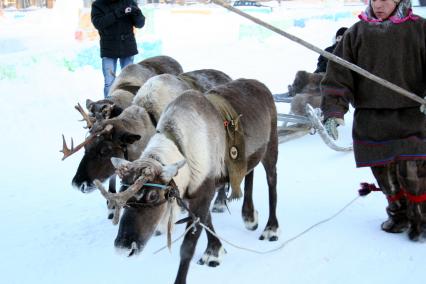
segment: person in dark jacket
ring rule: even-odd
[[[133,63],[134,55],[138,54],[137,46],[133,30],[135,28],[142,28],[145,23],[145,18],[141,11],[133,0],[97,0],[92,3],[91,20],[93,24],[98,31],[100,36],[100,55],[102,59],[102,67],[104,78],[104,97],[108,97],[109,89],[114,80],[118,59],[122,69],[129,64]]]
[[[352,132],[355,160],[357,167],[370,167],[380,189],[387,198],[388,204],[386,210],[389,218],[381,225],[382,230],[392,233],[399,233],[408,230],[408,237],[412,240],[419,240],[420,236],[426,232],[426,116],[422,111],[424,106],[338,64],[330,61],[324,78],[321,83],[321,91],[323,96],[322,107],[327,132],[336,140],[338,136],[337,126],[343,123],[344,114],[348,111],[349,102],[355,108]],[[426,83],[426,20],[412,13],[410,0],[370,0],[367,9],[359,16],[360,20],[346,31],[345,36],[335,50],[335,54],[356,65],[421,97],[425,97]]]
[[[333,53],[337,45],[341,40],[342,39],[344,34],[347,29],[346,27],[342,27],[338,29],[335,36],[334,44],[326,48],[325,51],[330,52],[328,53]],[[314,73],[325,73],[328,61],[329,60],[325,57],[321,55],[318,58],[317,67]]]

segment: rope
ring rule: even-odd
[[[212,2],[223,7],[264,27],[289,39],[327,58],[328,59],[345,67],[390,89],[421,104],[426,104],[426,100],[420,97],[415,94],[404,89],[367,71],[354,64],[351,63],[329,52],[323,50],[295,36],[273,26],[234,7],[226,3],[222,0],[212,0]]]
[[[176,242],[181,239],[193,228],[195,229],[195,227],[200,221],[198,217],[184,232],[183,234],[174,240],[170,242],[170,245],[174,244]],[[156,254],[165,249],[168,248],[168,245],[166,245],[155,251],[154,250],[154,254]]]
[[[318,226],[330,221],[335,218],[339,215],[361,197],[358,195],[337,212],[331,216],[316,223],[312,225],[303,231],[293,237],[290,238],[285,241],[279,246],[273,249],[262,251],[256,250],[249,248],[244,247],[233,243],[223,238],[218,235],[207,226],[201,222],[198,217],[185,231],[180,237],[179,237],[170,243],[173,244],[185,236],[195,225],[199,224],[206,230],[217,238],[231,246],[238,249],[258,254],[268,254],[273,252],[278,251],[285,247],[289,243],[299,238],[313,229]],[[168,247],[166,245],[155,251],[154,254],[156,254],[161,251]]]

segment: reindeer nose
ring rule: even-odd
[[[80,191],[85,192],[85,191],[87,187],[87,186],[86,182],[83,182],[80,186]]]
[[[125,237],[123,238],[116,238],[114,245],[116,249],[116,252],[120,254],[124,254],[128,256],[133,256],[131,255],[137,254],[142,250],[142,246],[141,243],[137,242],[132,238],[129,238]]]
[[[89,193],[95,190],[97,188],[93,186],[94,185],[87,183],[89,182],[83,181],[79,188],[79,190],[83,193]]]

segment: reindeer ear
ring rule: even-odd
[[[116,117],[118,116],[123,112],[123,108],[120,107],[114,104],[111,107],[111,117]]]
[[[164,182],[169,182],[173,177],[177,175],[179,169],[185,165],[186,161],[187,160],[182,160],[178,162],[170,165],[163,166],[161,177],[162,178]]]
[[[86,109],[89,110],[89,109],[93,103],[93,101],[89,99],[87,99],[86,102]]]
[[[115,157],[113,157],[112,156],[111,161],[115,169],[119,168],[121,166],[125,165],[130,164],[130,162],[124,159]]]
[[[136,141],[141,139],[141,136],[139,135],[127,132],[125,132],[119,136],[119,139],[122,143],[127,144],[132,144]]]

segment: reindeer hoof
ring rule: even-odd
[[[243,215],[244,224],[246,228],[247,229],[253,231],[257,229],[258,227],[258,212],[259,211],[255,210],[253,215],[252,217],[246,216]]]
[[[215,200],[212,208],[212,212],[218,213],[222,213],[226,211],[227,210],[227,206],[226,195],[225,198],[221,198],[218,196]]]
[[[215,203],[212,208],[212,212],[217,213],[221,213],[225,212],[226,208],[226,205],[222,203]]]
[[[218,251],[214,251],[211,249],[207,249],[203,256],[202,257],[197,263],[197,264],[204,265],[205,264],[210,267],[216,267],[220,265],[222,257],[226,252],[222,245]]]
[[[220,263],[216,261],[212,261],[208,263],[208,266],[211,267],[215,267],[220,265]]]
[[[260,235],[259,240],[277,241],[278,239],[278,229],[266,228],[268,229],[265,229],[261,236]]]
[[[274,236],[270,238],[269,241],[278,241],[278,236]]]

